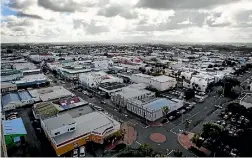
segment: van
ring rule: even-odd
[[[82,157],[85,157],[85,148],[86,147],[82,146],[80,148],[80,155],[78,156]]]

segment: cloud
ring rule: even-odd
[[[135,7],[143,8],[162,9],[194,9],[209,8],[224,4],[226,4],[241,1],[239,0],[139,0]]]
[[[133,9],[130,6],[126,5],[114,4],[112,4],[107,6],[103,8],[102,7],[99,11],[98,9],[97,15],[112,18],[110,17],[120,16],[125,18],[126,19],[134,19],[138,17],[138,15],[136,11],[130,9]]]
[[[146,19],[141,20],[143,21],[139,21],[144,24],[142,26],[141,24],[135,28],[138,31],[162,31],[171,30],[180,29],[197,26],[198,27],[199,27],[203,26],[205,19],[208,15],[208,13],[193,11],[176,11],[173,16],[171,16],[164,21],[159,23],[155,23],[151,25],[147,25],[149,24],[145,21]]]
[[[41,16],[33,14],[26,14],[22,12],[18,12],[17,15],[17,16],[21,17],[25,17],[35,19],[41,19],[42,21],[43,18]]]
[[[62,0],[64,1],[60,0],[38,0],[38,5],[46,9],[47,9],[58,12],[68,12],[83,11],[86,10],[82,7],[84,7],[83,4],[75,2],[74,0]]]
[[[35,4],[36,4],[36,1],[32,0],[10,0],[7,6],[11,8],[17,9],[21,9],[26,8]]]
[[[95,35],[93,34],[98,34],[106,32],[109,32],[109,30],[108,26],[102,25],[98,25],[96,21],[92,20],[90,24],[88,26],[87,24],[86,30],[85,28],[87,34],[91,34]]]
[[[74,19],[73,22],[73,26],[74,24],[73,28],[76,29],[83,28],[87,26],[88,25],[84,20],[80,19]]]

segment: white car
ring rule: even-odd
[[[85,157],[85,148],[86,147],[82,146],[80,148],[80,157]]]
[[[217,108],[222,109],[222,106],[218,105],[213,105]]]
[[[74,149],[73,152],[73,157],[78,157],[78,149]]]

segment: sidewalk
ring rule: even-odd
[[[195,146],[193,147],[197,148],[195,144],[193,143],[192,143],[191,139],[193,136],[195,134],[190,132],[186,135],[182,134],[178,134],[178,140],[181,145],[182,146],[186,149],[188,150],[191,146]],[[202,147],[200,148],[199,149],[199,150],[207,154],[211,152],[207,149],[203,147]]]
[[[121,125],[121,127],[122,131],[125,132],[123,140],[123,143],[128,145],[132,145],[136,139],[137,134],[134,128],[135,127],[130,126],[130,125],[126,123],[128,122],[124,123]]]

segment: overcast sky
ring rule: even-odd
[[[1,11],[1,42],[8,42],[81,42],[96,41],[99,42],[194,42],[252,42],[252,0],[2,0]]]

